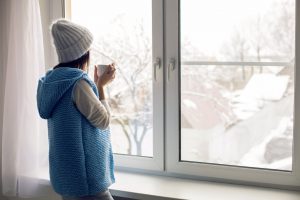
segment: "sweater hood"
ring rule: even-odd
[[[76,68],[65,67],[61,67],[53,70],[49,70],[43,78],[39,79],[37,93],[37,100],[38,110],[41,117],[48,120],[51,116],[53,111],[57,104],[67,91],[72,88],[76,81],[87,75],[84,71]]]

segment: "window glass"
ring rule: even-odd
[[[181,58],[181,142],[180,157],[182,161],[188,161],[283,170],[292,170],[293,121],[294,91],[295,13],[295,0],[205,0],[182,0],[180,12]]]
[[[93,73],[93,68],[95,64],[108,64],[114,62],[116,63],[117,71],[116,77],[112,84],[107,87],[107,93],[112,112],[112,121],[110,126],[112,134],[112,142],[114,153],[153,157],[153,105],[152,100],[153,96],[152,89],[152,9],[152,1],[148,0],[84,0],[71,0],[67,12],[72,21],[84,25],[93,33],[95,41],[91,51],[91,62],[90,73]]]

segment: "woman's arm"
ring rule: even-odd
[[[99,100],[105,100],[105,95],[103,86],[98,86]]]
[[[79,80],[74,87],[75,87],[73,91],[73,101],[78,109],[88,120],[92,125],[96,127],[101,129],[105,129],[109,126],[110,120],[110,109],[108,104],[105,99],[103,88],[102,89],[102,94],[99,93],[99,100],[92,89],[92,87],[84,80]],[[98,87],[98,91],[101,92],[99,89]]]

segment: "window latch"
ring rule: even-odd
[[[157,57],[154,63],[153,62],[154,72],[154,80],[157,81],[157,70],[161,68],[161,59]]]
[[[171,58],[169,61],[168,70],[168,81],[170,81],[170,78],[171,72],[175,70],[176,62],[175,58]]]

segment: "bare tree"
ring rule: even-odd
[[[233,61],[237,61],[244,62],[249,54],[250,46],[249,48],[249,43],[246,38],[244,32],[241,30],[236,30],[233,34],[229,42],[230,43],[225,44],[223,49],[222,50],[222,51],[225,56]],[[242,65],[242,80],[246,80],[246,70],[244,65]]]
[[[133,154],[142,155],[142,144],[146,134],[152,127],[152,74],[151,61],[152,42],[144,28],[143,20],[137,21],[134,27],[127,27],[126,17],[119,15],[112,21],[120,33],[115,37],[103,39],[99,38],[95,46],[94,51],[95,57],[101,60],[101,58],[107,58],[116,62],[117,66],[118,79],[109,88],[108,92],[114,114],[112,123],[118,124],[122,129],[127,139],[129,146],[126,153]]]
[[[293,60],[295,55],[294,56],[295,48],[295,1],[286,0],[282,0],[274,4],[272,10],[276,11],[272,14],[277,16],[276,17],[276,21],[273,21],[274,27],[273,25],[270,29],[270,33],[273,39],[274,40],[270,41],[270,45],[274,51],[273,53],[281,57],[287,57],[291,60]]]
[[[250,43],[250,49],[251,47],[254,51],[256,55],[256,60],[254,61],[260,62],[261,60],[261,55],[263,50],[266,46],[266,44],[264,41],[266,40],[266,36],[264,33],[262,21],[261,16],[257,16],[256,20],[254,20],[252,24],[250,22],[249,29],[251,30]],[[251,76],[254,73],[253,66],[251,66]],[[262,73],[263,69],[262,65],[261,67],[260,65],[259,68],[260,73]]]

